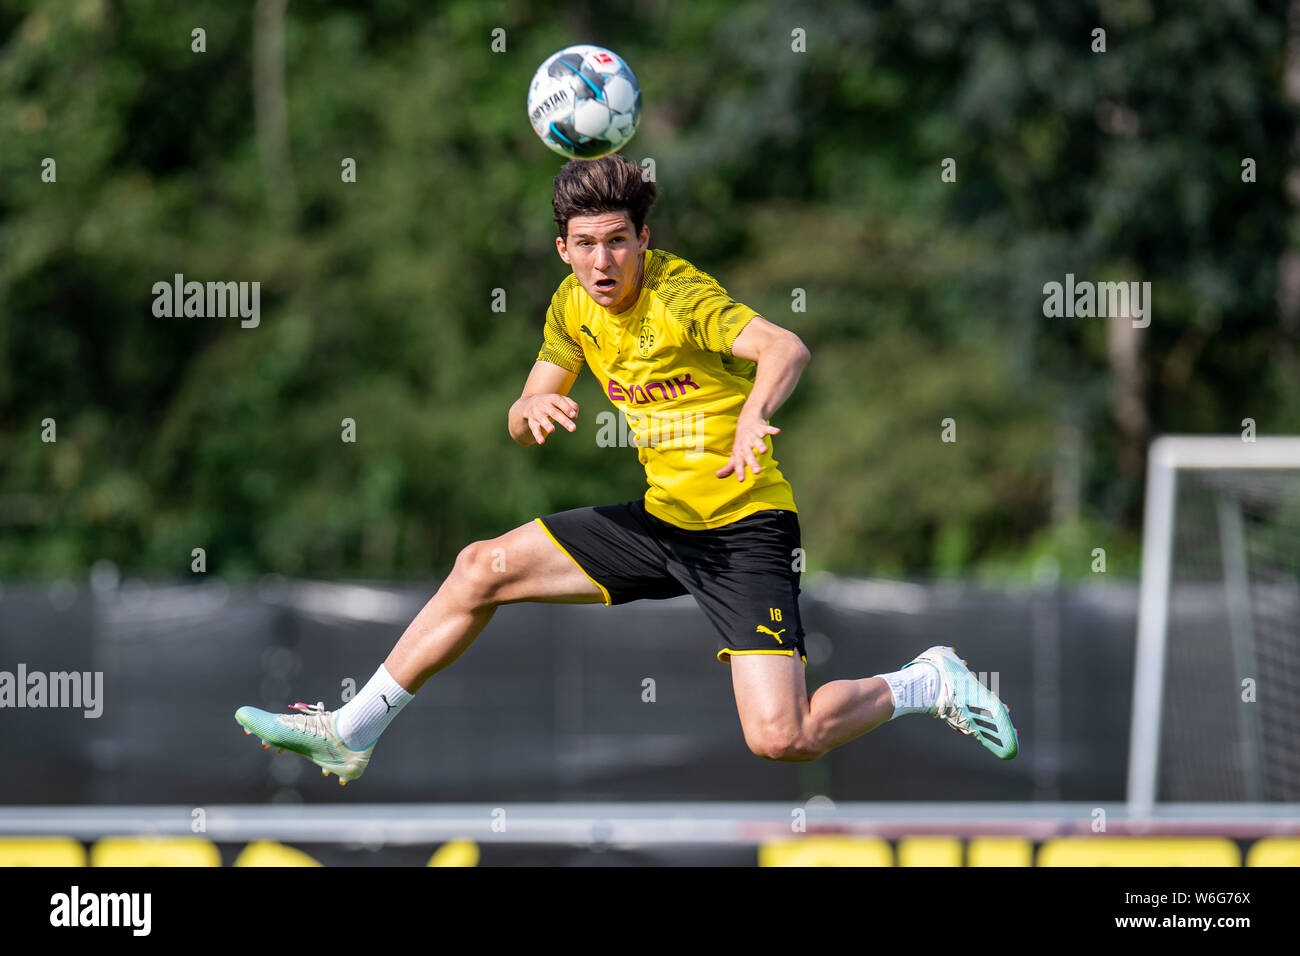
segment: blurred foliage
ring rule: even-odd
[[[1286,6],[1279,2],[1046,4],[942,0],[863,4],[643,0],[624,4],[389,0],[352,4],[291,0],[284,29],[291,184],[274,181],[259,152],[253,88],[254,4],[149,0],[0,0],[0,574],[80,577],[100,558],[138,575],[186,576],[196,546],[216,573],[416,578],[444,572],[461,546],[554,510],[637,497],[644,486],[634,451],[596,446],[596,413],[608,407],[586,373],[576,388],[581,432],[541,449],[514,446],[504,424],[540,343],[543,310],[566,269],[554,253],[549,184],[560,162],[533,137],[522,106],[530,75],[549,52],[579,41],[619,50],[641,80],[646,114],[627,156],[654,158],[663,198],[651,217],[652,241],[715,274],[735,297],[803,336],[815,358],[778,421],[777,453],[799,501],[810,567],[852,572],[1032,577],[1048,562],[1065,576],[1087,576],[1092,547],[1107,547],[1112,574],[1136,567],[1142,473],[1123,461],[1104,319],[1044,319],[1041,286],[1066,275],[1152,281],[1155,321],[1140,337],[1143,394],[1153,432],[1237,432],[1248,415],[1265,435],[1300,428],[1295,335],[1277,321],[1277,266],[1292,224],[1284,190],[1296,120],[1282,97]],[[152,285],[179,273],[192,280],[261,281],[261,320],[154,318]],[[1079,456],[1061,456],[1063,429],[1082,437]],[[1241,158],[1258,160],[1258,183],[1241,183]],[[1093,27],[1107,29],[1107,53],[1090,51]],[[40,181],[43,158],[57,160],[57,184]],[[957,442],[940,442],[941,419],[956,419]],[[340,441],[342,418],[356,419],[357,443]],[[943,158],[957,160],[957,182],[940,182]],[[39,440],[44,418],[57,420],[57,443]],[[341,182],[343,157],[356,159],[357,182]],[[791,52],[792,29],[806,31],[807,54]],[[193,28],[206,30],[206,53],[190,52]],[[807,311],[791,311],[793,289],[806,290]],[[495,27],[506,30],[506,52],[490,50]],[[507,311],[491,311],[495,288],[506,290]],[[1079,492],[1062,510],[1061,482]]]

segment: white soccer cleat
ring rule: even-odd
[[[1018,754],[1018,735],[1010,718],[1008,709],[993,692],[984,687],[951,647],[936,646],[928,649],[904,667],[923,661],[936,667],[940,678],[940,688],[935,707],[928,712],[961,733],[974,738],[1001,759],[1010,760]]]
[[[359,752],[348,748],[337,734],[337,712],[325,711],[322,701],[310,706],[300,702],[293,705],[299,714],[277,714],[247,706],[239,708],[235,715],[238,722],[261,739],[264,749],[269,747],[268,740],[282,750],[288,750],[306,757],[321,768],[324,776],[336,773],[341,785],[360,776],[366,768],[375,744]]]

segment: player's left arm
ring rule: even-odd
[[[784,402],[792,392],[811,356],[809,351],[796,334],[756,315],[745,326],[733,342],[731,349],[733,356],[756,362],[755,381],[749,396],[738,416],[736,434],[731,455],[727,464],[716,472],[716,477],[725,478],[734,473],[738,481],[744,482],[746,466],[756,476],[762,471],[757,457],[768,452],[766,436],[778,434],[780,430],[766,421]]]

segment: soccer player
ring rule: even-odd
[[[744,740],[755,755],[781,761],[809,761],[895,717],[918,713],[936,716],[1005,760],[1017,756],[1018,738],[1006,708],[948,647],[931,647],[895,673],[826,683],[808,698],[799,603],[800,531],[792,490],[773,458],[771,418],[791,393],[811,355],[798,337],[732,299],[714,279],[677,256],[650,247],[645,219],[658,190],[632,161],[614,156],[565,164],[554,181],[553,202],[558,254],[572,269],[552,298],[537,359],[508,415],[509,434],[519,445],[541,444],[576,430],[580,407],[568,394],[584,364],[591,369],[608,399],[625,414],[650,486],[642,500],[551,514],[461,550],[451,572],[361,691],[336,712],[300,703],[287,715],[242,706],[235,718],[265,744],[301,754],[344,783],[361,775],[382,732],[427,680],[454,662],[486,627],[499,605],[518,601],[609,604],[692,594],[721,639],[717,659],[729,664]]]

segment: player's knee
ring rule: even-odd
[[[453,570],[452,579],[457,592],[466,602],[475,607],[489,605],[495,602],[500,588],[505,582],[504,563],[499,560],[499,548],[495,548],[490,541],[476,541],[463,548],[458,555]]]
[[[754,754],[765,759],[786,762],[805,762],[814,760],[821,756],[824,751],[819,748],[802,733],[796,729],[773,728],[746,737],[748,745]]]

